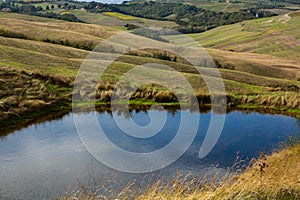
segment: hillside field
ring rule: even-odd
[[[62,87],[60,81],[46,81],[49,80],[70,80],[63,84],[63,88],[67,88],[56,94],[55,90],[51,90],[57,96],[64,97],[62,101],[70,102],[72,83],[82,62],[93,48],[106,39],[117,33],[120,30],[109,27],[92,24],[76,23],[12,13],[0,13],[0,64],[11,76],[1,75],[1,82],[15,83],[7,80],[8,77],[15,76],[18,80],[24,70],[28,76],[33,73],[35,78],[40,79],[40,87],[47,87],[48,82],[57,86],[54,87]],[[202,34],[190,35],[201,43],[206,38],[204,46],[209,47],[207,50],[217,63],[225,85],[230,106],[260,108],[266,108],[274,110],[283,110],[297,115],[300,105],[299,90],[300,86],[299,77],[299,64],[297,55],[300,48],[288,50],[287,56],[277,55],[282,49],[274,49],[273,55],[257,54],[261,49],[247,51],[241,47],[252,43],[254,48],[257,40],[254,39],[256,32],[246,31],[247,39],[235,42],[234,38],[231,43],[226,42],[231,38],[223,39],[220,34],[226,34],[215,29]],[[149,63],[157,63],[169,65],[181,73],[190,83],[196,91],[198,99],[205,104],[211,103],[207,99],[209,93],[201,75],[213,80],[210,69],[201,67],[203,74],[199,75],[191,66],[179,59],[175,62],[156,58],[152,52],[133,52],[119,57],[106,71],[99,86],[96,90],[97,102],[101,104],[106,103],[111,97],[113,86],[122,74],[138,65]],[[24,105],[30,110],[36,108],[29,103],[22,104],[23,101],[28,102],[39,101],[41,105],[48,106],[59,101],[41,102],[46,100],[41,98],[38,92],[33,95],[26,89],[13,105],[9,104],[11,93],[6,93],[5,88],[1,93],[1,115],[3,120],[15,116],[21,115],[23,111],[18,105]],[[155,88],[145,86],[135,96],[136,102],[155,103],[171,103],[175,100],[172,94],[164,88]],[[297,37],[298,13],[293,13],[291,19],[281,26],[282,21],[276,21],[280,18],[264,19],[266,23],[280,23],[280,31],[287,31],[282,36],[290,38]],[[263,30],[270,40],[277,35],[275,31],[271,31],[275,25],[269,26],[256,25],[257,20],[244,22],[251,28],[253,24]],[[240,35],[244,32],[239,29],[243,25],[239,24],[231,25],[230,30]],[[271,43],[264,43],[266,48],[273,48]],[[13,91],[14,95],[18,96],[19,90]],[[229,26],[218,28],[227,30]],[[284,39],[276,40],[283,44]],[[177,36],[171,38],[174,42]],[[218,44],[213,42],[220,39]],[[269,31],[275,34],[268,35]],[[228,37],[234,37],[230,33]],[[163,70],[158,72],[163,74]]]
[[[299,40],[300,36],[299,28],[300,26],[300,11],[269,18],[252,20],[213,29],[213,30],[198,34],[189,34],[193,39],[199,42],[200,45],[204,47],[214,48],[236,52],[247,52],[272,55],[278,57],[285,58],[299,62],[300,44]]]

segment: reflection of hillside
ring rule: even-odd
[[[156,110],[165,110],[173,116],[178,112],[182,110],[188,110],[192,113],[208,113],[212,111],[210,106],[203,107],[193,106],[194,105],[188,106],[184,106],[180,108],[180,106],[164,106],[160,107],[148,105],[122,105],[114,106],[114,109],[112,109],[111,105],[100,105],[95,108],[76,108],[76,112],[86,113],[95,111],[101,114],[103,113],[107,113],[112,116],[112,111],[117,112],[118,115],[122,115],[129,118],[132,113],[146,112],[151,109]],[[56,112],[43,116],[35,120],[29,120],[16,124],[12,126],[4,127],[0,127],[0,138],[7,136],[9,134],[32,125],[39,124],[49,121],[60,120],[66,115],[72,112],[69,110],[63,110],[65,111]],[[227,114],[234,111],[240,111],[246,115],[250,113],[257,112],[264,114],[281,114],[286,115],[285,111],[280,111],[265,109],[232,109],[228,108],[226,113],[223,112],[223,108],[214,107],[213,113],[217,114]]]
[[[21,122],[18,123],[14,125],[6,127],[0,127],[0,138],[7,136],[9,134],[27,127],[33,125],[40,124],[48,121],[49,122],[56,120],[61,120],[65,115],[70,113],[70,111],[68,110],[63,110],[65,111],[56,112],[43,116],[37,119],[32,120],[28,120]]]
[[[142,112],[146,112],[150,110],[150,109],[155,110],[165,110],[173,116],[175,115],[175,113],[180,111],[181,110],[188,110],[192,113],[199,113],[199,108],[195,106],[185,106],[181,108],[179,107],[181,106],[164,106],[160,107],[147,105],[122,105],[114,106],[114,109],[112,110],[111,106],[103,105],[96,108],[97,113],[98,112],[101,113],[105,112],[111,114],[112,112],[113,111],[117,111],[118,116],[119,115],[123,115],[127,113],[137,112],[135,113]],[[200,113],[207,113],[212,109],[209,107],[201,107],[200,109]]]

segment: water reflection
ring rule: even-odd
[[[47,121],[60,120],[65,116],[71,113],[71,109],[61,110],[62,111],[55,112],[42,116],[37,119],[27,119],[23,121],[20,121],[13,123],[14,125],[6,126],[0,125],[0,139],[4,137],[9,134],[27,127],[33,125],[37,125]],[[126,114],[126,118],[129,118],[128,111],[131,113],[133,112],[138,113],[140,112],[147,113],[147,111],[151,109],[151,105],[121,105],[118,107],[114,107],[114,111],[117,111],[118,115],[122,115]],[[188,110],[192,113],[203,113],[203,114],[211,112],[211,107],[207,106],[196,109],[197,108],[192,106],[188,106],[182,107],[174,105],[168,106],[163,106],[163,109],[173,116],[181,110]],[[262,114],[279,114],[293,117],[293,113],[287,113],[283,111],[264,109],[265,108],[255,109],[247,109],[227,108],[226,114],[228,114],[234,111],[239,111],[245,114],[249,114],[254,112],[258,112]],[[85,107],[83,108],[73,109],[78,112],[85,113],[90,112],[95,110],[100,114],[104,113],[112,115],[113,110],[110,105],[102,104],[104,105],[99,105],[94,109],[90,109]],[[225,114],[218,111],[217,106],[213,112],[219,114]]]
[[[48,121],[48,122],[61,119],[66,115],[70,113],[70,110],[62,110],[60,111],[51,113],[40,117],[36,119],[25,119],[21,121],[15,121],[13,124],[15,125],[5,126],[1,125],[0,128],[0,139],[4,137],[9,134],[27,127],[33,125],[37,125],[42,123]],[[13,119],[12,119],[10,120],[15,120]]]

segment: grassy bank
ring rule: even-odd
[[[169,180],[162,178],[150,184],[144,188],[134,189],[132,187],[135,183],[129,183],[119,194],[112,191],[103,189],[102,181],[97,182],[97,177],[94,177],[96,181],[96,185],[86,185],[81,182],[81,187],[74,192],[65,195],[62,199],[66,200],[77,199],[81,200],[112,199],[122,199],[151,200],[155,199],[159,200],[163,200],[167,199],[172,200],[186,200],[203,199],[207,200],[222,199],[263,199],[286,200],[300,199],[300,183],[299,179],[300,169],[300,144],[296,144],[294,140],[291,140],[284,145],[280,151],[276,151],[271,155],[266,155],[263,151],[257,160],[253,160],[243,172],[239,171],[230,171],[220,178],[219,173],[214,176],[194,177],[183,176],[179,175],[173,179]]]
[[[232,177],[225,177],[225,180],[218,183],[209,183],[200,188],[194,188],[193,182],[182,183],[178,183],[178,185],[156,186],[148,191],[136,199],[291,199],[300,199],[300,183],[299,179],[300,169],[300,145],[293,144],[293,146],[274,153],[270,156],[265,156],[263,153],[260,158],[251,166],[245,172]]]
[[[8,67],[1,67],[0,74],[1,90],[0,95],[1,99],[0,104],[0,108],[1,134],[3,133],[3,129],[8,126],[13,126],[17,127],[21,124],[28,123],[52,112],[61,112],[66,109],[70,109],[70,97],[72,80],[69,78],[56,76],[55,78],[48,75],[20,70],[13,69]]]

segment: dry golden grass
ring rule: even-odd
[[[53,56],[60,57],[66,59],[70,59],[70,58],[75,60],[78,59],[83,59],[87,56],[88,52],[88,51],[80,49],[77,49],[61,45],[52,44],[38,41],[29,40],[25,40],[13,38],[10,38],[0,37],[0,44],[1,46],[10,47],[21,50],[35,52],[46,54]]]
[[[19,17],[11,17],[16,15],[12,13],[8,13],[4,15],[0,15],[1,18],[0,27],[8,28],[12,30],[19,31],[29,31],[29,36],[34,34],[36,29],[41,29],[41,32],[44,32],[45,29],[51,29],[55,34],[57,30],[63,33],[60,34],[69,33],[69,36],[72,36],[72,34],[83,34],[93,36],[100,38],[107,38],[116,33],[117,30],[112,28],[97,25],[80,23],[62,21],[58,20],[51,19],[43,20],[46,18],[35,17],[31,17],[36,20],[28,20],[28,15],[18,14]],[[33,31],[30,33],[31,29]],[[79,39],[81,38],[76,38]]]
[[[274,56],[268,55],[258,54],[243,52],[233,52],[216,49],[210,49],[206,49],[210,55],[215,58],[219,58],[235,65],[236,66],[235,70],[247,72],[258,75],[278,78],[282,78],[284,77],[296,79],[300,77],[300,65],[298,61],[289,59],[279,58]]]
[[[124,20],[136,20],[137,18],[133,16],[123,14],[115,12],[103,12],[102,14],[118,18]]]
[[[264,157],[257,161],[255,165],[246,170],[246,172],[239,175],[232,180],[226,181],[214,190],[191,194],[181,199],[292,199],[300,199],[300,145],[298,145],[285,149],[270,156]],[[265,162],[265,167],[262,167]]]
[[[105,39],[106,39],[116,33],[116,30],[111,28],[96,25],[79,23],[59,21],[50,19],[46,22],[42,20],[38,21],[25,20],[17,18],[9,18],[9,16],[1,16],[0,14],[1,18],[0,23],[0,28],[8,31],[13,32],[20,33],[31,39],[38,40],[42,41],[47,39],[53,41],[63,41],[68,40],[69,43],[76,44],[79,46],[89,46],[94,47]],[[22,15],[26,20],[26,15]]]
[[[231,199],[241,200],[248,199],[263,199],[294,200],[300,198],[300,144],[291,143],[290,146],[278,152],[274,152],[271,156],[266,156],[263,152],[258,160],[253,161],[253,165],[248,167],[245,172],[237,174],[230,171],[222,177],[218,173],[214,176],[205,176],[201,178],[194,178],[187,176],[184,177],[179,174],[176,178],[169,180],[162,178],[147,186],[143,189],[133,189],[134,183],[130,183],[118,193],[103,189],[108,184],[112,184],[94,178],[93,187],[80,182],[80,188],[70,195],[66,195],[61,199],[68,200],[87,200],[110,199],[118,199],[155,200],[208,200]]]
[[[71,91],[72,78],[61,76],[52,77],[48,75],[38,73],[34,73],[12,69],[7,67],[0,67],[0,121],[3,122],[6,120],[6,122],[0,125],[4,127],[6,124],[10,124],[14,122],[9,118],[19,117],[24,114],[38,110],[44,109],[48,107],[52,106],[61,102],[66,102],[71,100],[68,99],[68,95]]]

